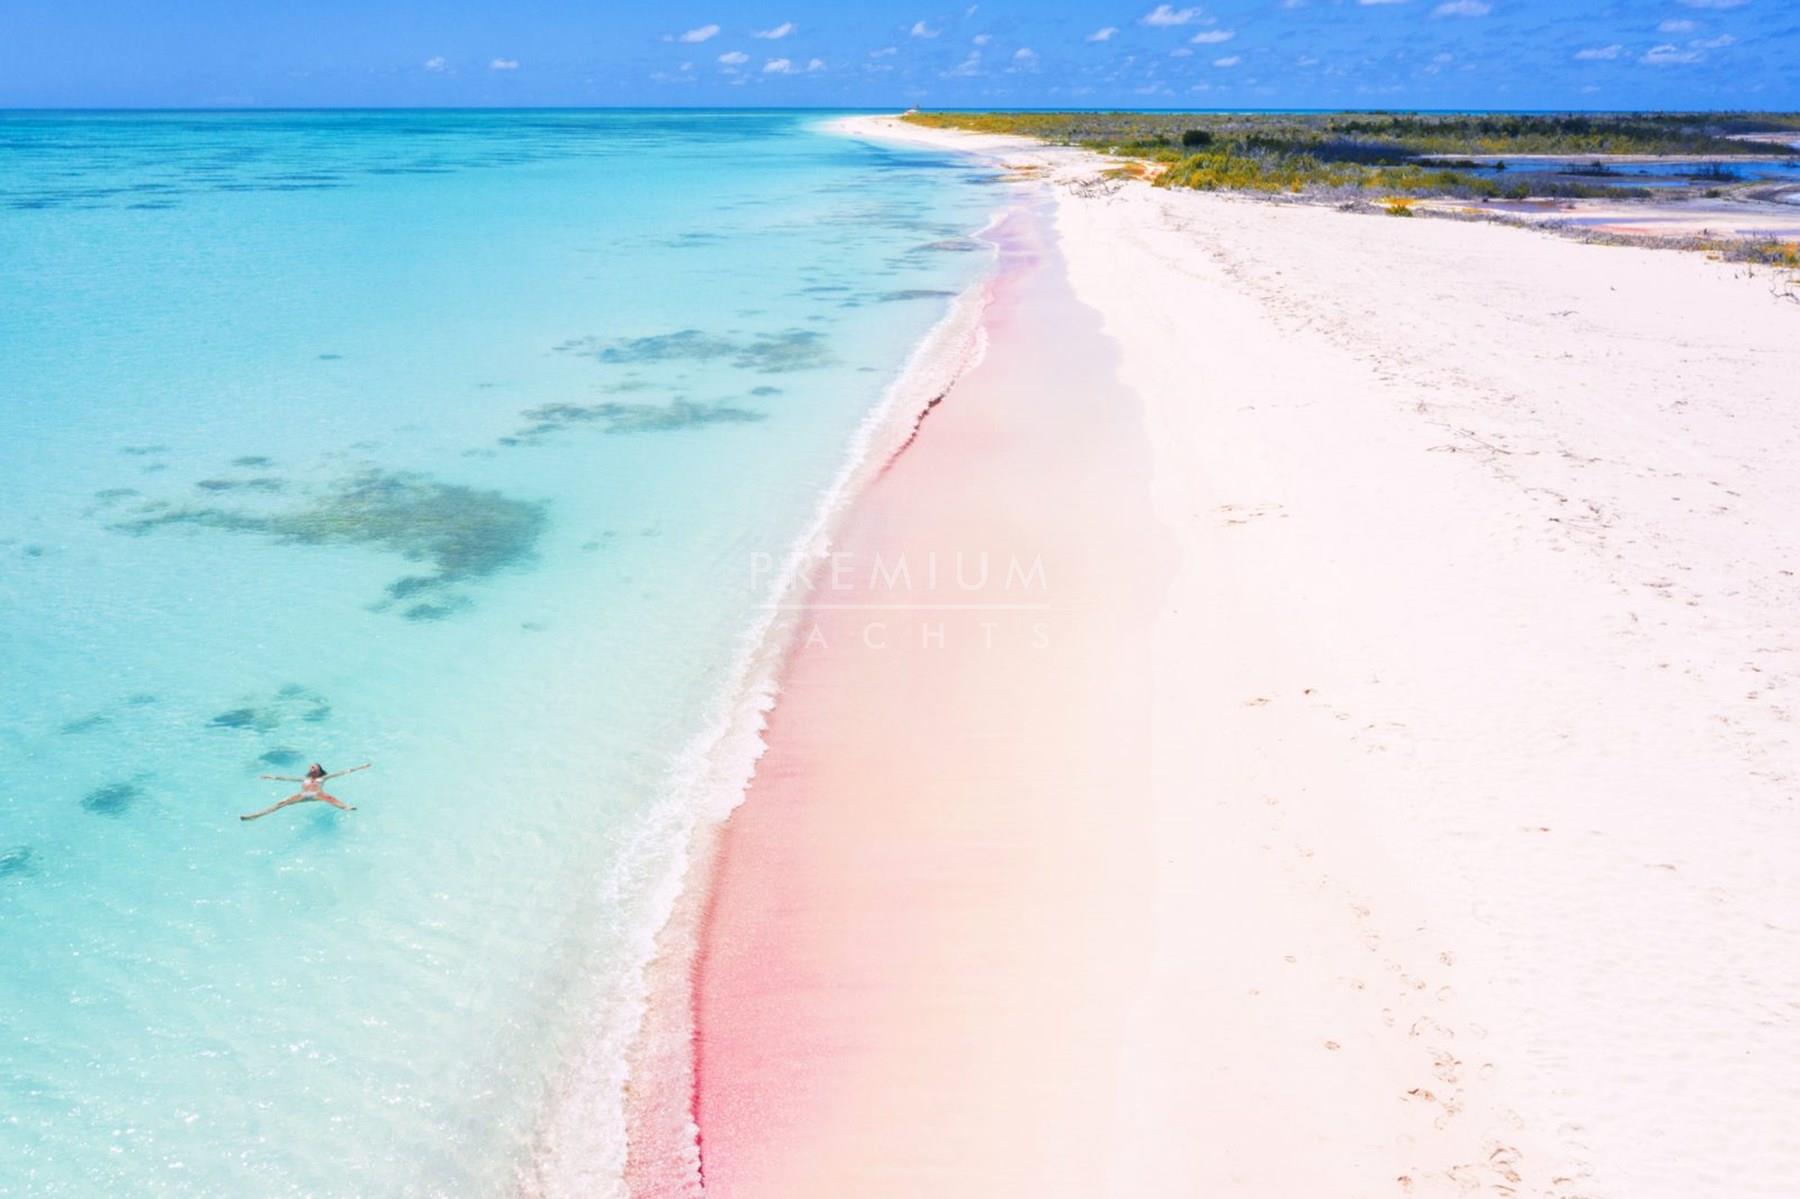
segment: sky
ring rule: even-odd
[[[626,5],[597,0],[0,0],[0,107],[650,106],[1294,108],[1800,109],[1800,0],[1220,0],[1206,5],[1119,3],[1108,0],[882,0],[856,4],[815,0],[674,0]]]

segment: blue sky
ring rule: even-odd
[[[1800,0],[1222,0],[1206,5],[1014,0],[945,5],[935,0],[851,4],[798,0],[680,0],[652,5],[558,0],[304,0],[0,0],[0,106],[748,105],[1037,107],[1800,108]]]

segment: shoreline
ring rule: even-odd
[[[1042,194],[998,229],[1003,259],[988,317],[989,355],[960,381],[916,442],[858,496],[837,549],[854,568],[815,601],[785,674],[766,753],[744,801],[723,829],[693,987],[698,1065],[694,1095],[706,1195],[1094,1194],[1105,1185],[1109,1157],[1083,1130],[1110,1119],[1113,1032],[1128,1018],[1142,944],[1121,934],[1141,906],[1148,829],[1140,816],[1094,808],[1089,797],[1110,788],[1129,795],[1147,787],[1148,618],[1159,542],[1144,487],[1119,487],[1121,477],[1143,478],[1149,457],[1135,405],[1110,382],[1111,363],[1094,318],[1067,290]],[[991,557],[998,564],[975,585],[964,565]],[[1061,992],[1057,1001],[1020,1001],[1035,988]],[[912,570],[900,585],[874,565]],[[928,583],[935,561],[958,563]]]
[[[533,1150],[518,1179],[519,1193],[539,1199],[585,1196],[609,1190],[623,1180],[628,1194],[699,1194],[682,1179],[691,1175],[694,1138],[687,1118],[691,1031],[682,999],[698,948],[696,925],[708,889],[718,829],[741,801],[762,753],[768,715],[779,700],[780,682],[799,621],[807,574],[827,551],[858,495],[882,470],[933,404],[985,353],[983,318],[993,283],[991,268],[951,301],[943,316],[922,338],[857,429],[836,477],[821,491],[814,518],[776,565],[756,622],[741,634],[742,651],[707,726],[694,736],[660,804],[641,821],[632,839],[670,847],[648,856],[660,866],[637,974],[612,996],[628,1039],[621,1058],[612,1040],[593,1046],[561,1080],[537,1127]],[[616,1109],[622,1095],[624,1138],[619,1157],[596,1160],[588,1154],[596,1124],[598,1112]]]
[[[593,1047],[560,1083],[538,1129],[533,1152],[518,1181],[521,1194],[546,1199],[591,1195],[624,1183],[629,1194],[699,1194],[690,1114],[692,1030],[685,999],[698,949],[697,925],[708,895],[719,827],[739,804],[764,748],[763,738],[802,612],[807,575],[827,552],[857,497],[887,466],[934,404],[982,358],[987,344],[983,318],[994,282],[992,267],[951,301],[942,318],[921,339],[860,425],[836,478],[821,491],[815,518],[777,564],[756,624],[742,633],[743,652],[708,727],[695,735],[663,802],[642,823],[634,839],[674,846],[654,856],[664,863],[637,976],[616,997],[627,1034],[622,1075],[612,1041]],[[588,1154],[598,1111],[614,1108],[622,1095],[625,1135],[619,1159],[596,1160]],[[1000,217],[970,235],[983,240]]]
[[[625,1081],[627,1134],[624,1179],[630,1196],[702,1195],[698,1132],[692,1119],[698,1062],[690,997],[705,950],[701,931],[711,908],[722,828],[744,801],[767,748],[768,720],[778,706],[803,616],[809,576],[836,544],[839,531],[874,478],[878,478],[931,406],[980,361],[985,351],[984,317],[993,285],[992,269],[953,301],[948,312],[911,353],[905,366],[865,421],[840,474],[822,498],[819,518],[781,565],[782,578],[771,588],[767,624],[746,637],[763,666],[753,686],[738,688],[737,711],[754,710],[754,727],[741,726],[742,736],[753,741],[735,761],[738,768],[702,787],[682,787],[684,794],[710,794],[718,798],[686,831],[682,876],[647,962],[644,1012],[629,1053]]]

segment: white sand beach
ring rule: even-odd
[[[708,1194],[778,1194],[923,1194],[893,1180],[931,1178],[933,1195],[1259,1196],[1522,1195],[1591,1199],[1789,1198],[1800,1193],[1800,894],[1794,689],[1800,662],[1800,305],[1778,294],[1775,274],[1674,251],[1599,246],[1492,223],[1362,215],[1107,180],[1090,154],[858,118],[849,135],[927,141],[1040,171],[1017,188],[1049,187],[1066,281],[1110,341],[1150,462],[1114,453],[1119,511],[1145,491],[1157,525],[1125,590],[1089,589],[1125,623],[1148,610],[1148,703],[1091,734],[1148,755],[1106,787],[1069,786],[1058,801],[1090,805],[1045,835],[1062,863],[1072,829],[1131,870],[1024,872],[980,904],[980,927],[1041,935],[1040,902],[1093,914],[1079,935],[1108,952],[937,953],[933,986],[880,984],[804,886],[733,883],[718,924],[760,1011],[819,1017],[836,953],[855,966],[861,1006],[882,1015],[777,1064],[782,1096],[819,1095],[820,1077],[881,1078],[867,1062],[887,1045],[909,1098],[839,1106],[830,1128],[761,1127],[752,1155],[708,1172]],[[983,1137],[909,1137],[893,1123],[933,1118],[920,1098],[1011,1094],[1039,1137],[1083,1138],[1067,1178],[1003,1166],[1030,1139],[993,1111]],[[838,879],[876,929],[937,898],[805,866],[881,828],[881,816],[827,818],[802,804],[809,828],[768,871]],[[855,768],[890,782],[860,794],[806,756],[833,733],[815,680],[795,715],[776,706],[770,754],[849,806],[906,794],[862,741]],[[1040,690],[1009,731],[990,718],[980,735],[1008,747],[959,802],[1030,813],[1017,739],[1080,729]],[[987,820],[908,821],[905,851],[954,863],[998,844]],[[786,919],[808,930],[801,1007],[785,1010],[754,936]],[[935,718],[924,709],[878,703],[896,769],[926,787],[937,767],[904,773]],[[1026,494],[1003,484],[1032,450],[934,415],[920,438],[990,437],[1005,451],[973,498]],[[1006,1050],[921,1055],[915,1028],[954,1025],[979,1046],[979,1017]],[[752,787],[734,862],[780,841],[781,823]],[[887,497],[863,514],[860,537],[906,544],[905,506]],[[913,1154],[905,1170],[809,1176],[859,1153]],[[1011,993],[1026,1029],[1078,1030],[1021,1055],[1001,998]],[[743,1120],[761,1103],[753,1071],[732,1078],[730,1100]],[[734,1011],[729,969],[701,1006],[701,1050],[711,1008]],[[919,694],[960,695],[939,656]],[[1042,996],[1079,996],[1080,1016],[1045,1017]],[[1104,1091],[1065,1096],[1054,1079]]]
[[[1132,187],[1103,202],[1065,201],[1062,226],[1077,292],[1101,311],[1151,419],[1160,511],[1185,548],[1158,630],[1157,808],[1169,823],[1162,969],[1146,1000],[1170,1033],[1143,1045],[1144,1086],[1165,1088],[1164,1112],[1206,1103],[1224,1122],[1192,1162],[1198,1190],[1242,1177],[1257,1194],[1386,1193],[1398,1177],[1500,1186],[1516,1171],[1521,1193],[1611,1196],[1780,1195],[1800,1191],[1800,1147],[1784,1127],[1800,1100],[1800,888],[1796,883],[1794,692],[1800,613],[1800,308],[1771,294],[1771,277],[1676,252],[1591,246],[1491,225],[1365,217]],[[1328,1060],[1306,1054],[1328,1038],[1344,1046]]]

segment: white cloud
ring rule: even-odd
[[[1366,6],[1374,6],[1404,3],[1408,0],[1358,0],[1359,5]]]
[[[424,69],[431,72],[442,72],[446,70],[448,65],[446,58],[440,54],[427,59],[422,65]]]
[[[911,36],[921,38],[934,38],[940,35],[941,30],[930,28],[923,19],[914,23],[909,32]]]
[[[1616,60],[1624,53],[1624,47],[1619,44],[1612,44],[1604,47],[1583,49],[1577,52],[1574,56],[1577,60]]]
[[[733,50],[719,55],[717,61],[722,64],[729,66],[736,66],[745,63],[749,57],[745,52]]]
[[[1099,29],[1087,36],[1085,40],[1091,43],[1102,43],[1111,40],[1119,31],[1117,27],[1108,26]]]
[[[815,72],[827,69],[827,64],[823,59],[815,57],[809,60],[805,69],[809,72]]]
[[[972,44],[979,46],[986,46],[991,40],[991,35],[986,33],[983,33],[972,36],[971,40]]]
[[[1238,66],[1242,61],[1242,57],[1233,55],[1214,59],[1212,65],[1218,68],[1230,68]]]
[[[1230,40],[1235,37],[1234,31],[1209,30],[1197,33],[1189,40],[1194,44],[1209,45],[1222,43]]]
[[[677,36],[675,40],[684,43],[695,44],[702,43],[716,36],[720,31],[720,26],[716,24],[707,24],[702,26],[689,30]]]
[[[489,62],[489,69],[497,71],[509,71],[518,70],[520,63],[517,59],[495,58]]]
[[[1184,47],[1179,47],[1169,52],[1171,57],[1183,58],[1193,56],[1194,52],[1190,48]]]
[[[1656,46],[1642,55],[1639,61],[1649,65],[1669,65],[1694,63],[1704,59],[1706,51],[1724,48],[1736,44],[1738,38],[1728,33],[1709,38],[1690,40],[1684,48],[1669,42]]]
[[[944,73],[949,77],[964,77],[977,75],[981,73],[981,51],[975,50],[970,52],[959,64]]]
[[[1663,33],[1681,33],[1693,31],[1697,26],[1695,21],[1686,19],[1670,19],[1662,22],[1657,26],[1657,31]]]
[[[1707,9],[1730,9],[1743,6],[1749,0],[1679,0],[1688,7]]]
[[[1433,17],[1459,16],[1464,17],[1479,17],[1488,15],[1491,11],[1491,5],[1484,0],[1449,0],[1440,4],[1432,12]]]
[[[1175,9],[1166,3],[1158,5],[1141,19],[1143,24],[1159,27],[1168,27],[1189,24],[1202,15],[1202,10],[1197,7]]]
[[[768,40],[777,40],[788,36],[796,31],[796,26],[791,22],[783,22],[770,29],[753,32],[752,37]]]
[[[776,58],[765,61],[761,71],[766,74],[790,74],[795,73],[795,69],[790,59],[786,58]]]
[[[1034,50],[1028,47],[1021,47],[1015,51],[1013,58],[1015,62],[1021,63],[1032,62],[1036,60],[1038,56]]]
[[[898,54],[898,48],[894,46],[886,46],[870,51],[869,58],[878,58],[891,57]]]

